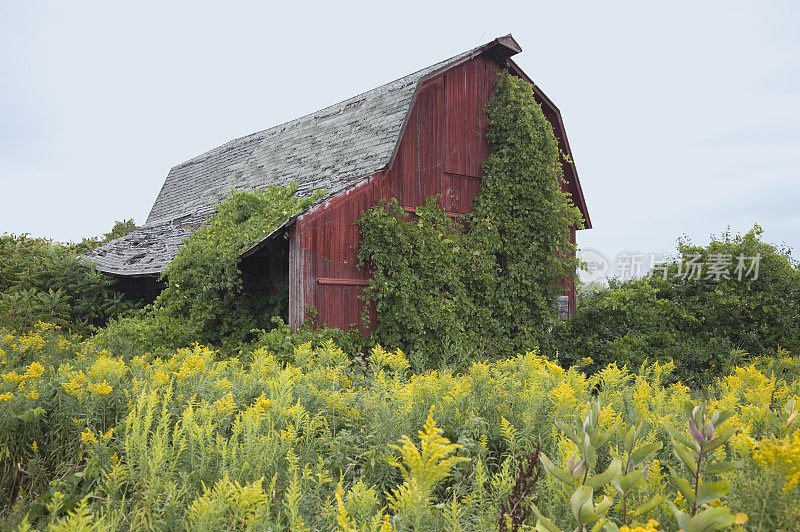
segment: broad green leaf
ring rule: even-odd
[[[593,491],[591,487],[584,485],[577,488],[570,499],[570,505],[574,518],[581,524],[586,524],[592,521],[594,517],[594,514],[592,501]]]
[[[599,489],[603,486],[611,482],[619,476],[621,467],[620,461],[618,459],[614,459],[606,470],[602,473],[591,476],[586,480],[585,484],[595,489]]]
[[[682,494],[689,504],[694,504],[695,500],[695,495],[694,490],[692,486],[687,479],[681,477],[673,476],[677,486]]]
[[[729,438],[739,430],[739,426],[732,426],[725,429],[714,438],[707,443],[706,448],[707,451],[711,451],[715,449],[726,442]]]
[[[581,434],[572,426],[565,423],[560,419],[556,419],[555,422],[556,425],[567,437],[569,439],[579,447],[581,446],[583,438]]]
[[[618,430],[619,423],[615,422],[613,426],[609,429],[600,433],[595,435],[592,439],[594,444],[596,448],[600,448],[604,446]]]
[[[738,461],[736,462],[716,462],[708,466],[705,470],[705,474],[709,475],[722,473],[734,470],[739,468],[742,466],[742,462]]]
[[[689,531],[689,523],[690,517],[687,513],[682,510],[678,509],[672,501],[668,499],[666,499],[667,506],[675,518],[679,527],[685,531]]]
[[[697,443],[683,435],[682,433],[672,426],[665,422],[661,424],[663,424],[672,438],[674,442],[678,442],[682,443],[688,447],[698,450]]]
[[[536,532],[563,532],[560,528],[555,525],[552,521],[541,514],[538,508],[534,504],[533,509],[535,514],[537,518],[536,527]]]
[[[697,498],[697,504],[700,505],[708,503],[725,496],[728,494],[729,488],[728,483],[724,481],[720,481],[716,482],[704,482],[699,486]]]
[[[595,448],[591,443],[589,435],[586,435],[585,437],[583,449],[584,451],[584,458],[589,469],[593,469],[597,463],[597,456]]]
[[[661,504],[665,500],[666,496],[662,494],[658,494],[649,499],[649,500],[636,508],[633,513],[634,516],[639,516],[649,512]]]
[[[546,471],[552,476],[571,487],[575,485],[574,481],[570,477],[561,467],[555,465],[544,453],[540,453],[539,458]]]
[[[599,516],[604,514],[612,505],[613,501],[610,497],[604,496],[600,503],[597,504],[594,509],[595,515]]]
[[[714,424],[715,428],[720,426],[732,416],[734,412],[729,410],[724,411],[720,412],[718,417]]]
[[[659,441],[646,444],[639,447],[631,454],[631,460],[634,464],[635,467],[637,467],[643,463],[647,458],[651,454],[656,451],[660,450],[664,445]]]
[[[627,494],[631,491],[636,489],[644,482],[645,478],[641,471],[633,471],[623,477],[620,483],[620,488],[623,494]]]
[[[673,447],[676,454],[686,466],[692,473],[692,474],[697,475],[697,457],[688,449],[684,446],[677,442]]]
[[[715,508],[710,508],[703,510],[691,517],[685,530],[688,532],[703,532],[726,529],[730,527],[734,524],[735,517],[726,507],[719,507]]]
[[[636,437],[640,424],[638,424],[629,428],[626,434],[624,442],[624,451],[629,454],[630,454],[633,449],[635,442]]]

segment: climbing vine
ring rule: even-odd
[[[287,187],[271,186],[264,191],[247,192],[233,191],[217,208],[217,213],[204,223],[184,244],[164,274],[168,284],[154,304],[156,313],[164,313],[173,317],[184,319],[196,341],[218,344],[223,339],[240,340],[254,328],[269,327],[272,316],[280,313],[288,294],[273,294],[275,298],[253,290],[243,290],[242,275],[239,266],[239,255],[251,245],[267,236],[288,218],[304,210],[314,202],[324,191],[319,192],[310,198],[300,198],[295,195],[297,185]]]
[[[418,218],[411,223],[395,199],[364,212],[359,222],[363,238],[359,252],[360,263],[371,266],[374,275],[365,296],[376,304],[380,318],[376,332],[377,338],[386,344],[405,348],[418,369],[479,356],[499,356],[531,349],[542,342],[556,319],[556,298],[563,292],[562,281],[574,273],[577,266],[569,227],[582,225],[581,214],[559,185],[563,160],[552,128],[535,99],[532,85],[504,72],[497,77],[494,95],[486,109],[491,154],[484,163],[485,176],[472,213],[452,222],[433,197],[415,212]]]

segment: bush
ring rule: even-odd
[[[552,334],[552,350],[557,351],[559,361],[566,366],[578,364],[586,365],[588,372],[594,372],[612,362],[638,367],[648,361],[676,360],[676,376],[692,386],[700,386],[711,381],[718,374],[755,357],[777,355],[781,348],[796,352],[800,346],[800,273],[787,250],[780,250],[760,240],[761,229],[756,227],[744,235],[733,237],[727,232],[704,248],[684,242],[679,243],[680,261],[647,278],[621,282],[612,280],[607,289],[597,289],[581,302],[574,317],[557,327]],[[692,278],[680,274],[679,268],[691,258],[702,264],[708,264],[713,256],[761,257],[757,280],[752,275],[725,279]],[[586,364],[580,361],[588,358],[592,361]]]
[[[77,333],[87,335],[110,319],[124,311],[137,306],[137,302],[124,301],[123,296],[112,289],[113,281],[79,258],[74,246],[56,243],[49,240],[4,234],[0,236],[0,325],[20,331],[30,330],[38,321],[46,321],[58,324]]]

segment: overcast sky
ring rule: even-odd
[[[660,252],[674,250],[676,237],[686,234],[699,243],[730,225],[734,231],[745,231],[757,222],[765,228],[767,240],[800,249],[800,6],[797,2],[629,2],[522,2],[517,5],[494,2],[326,2],[316,6],[284,1],[280,7],[244,2],[129,2],[127,8],[116,2],[0,2],[0,232],[24,232],[70,241],[108,231],[116,219],[131,218],[143,223],[170,167],[227,141],[290,120],[392,80],[510,32],[524,49],[515,60],[561,109],[594,227],[579,234],[579,244],[612,258],[620,251]]]

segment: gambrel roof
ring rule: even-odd
[[[123,237],[106,244],[87,254],[104,273],[127,276],[155,275],[163,272],[176,254],[181,243],[215,210],[215,206],[232,190],[253,190],[296,182],[300,195],[308,195],[321,188],[329,191],[320,203],[352,187],[373,175],[390,167],[414,102],[416,94],[424,79],[485,53],[503,60],[521,51],[519,45],[508,35],[339,103],[289,122],[234,140],[176,166],[171,169],[143,227]]]

